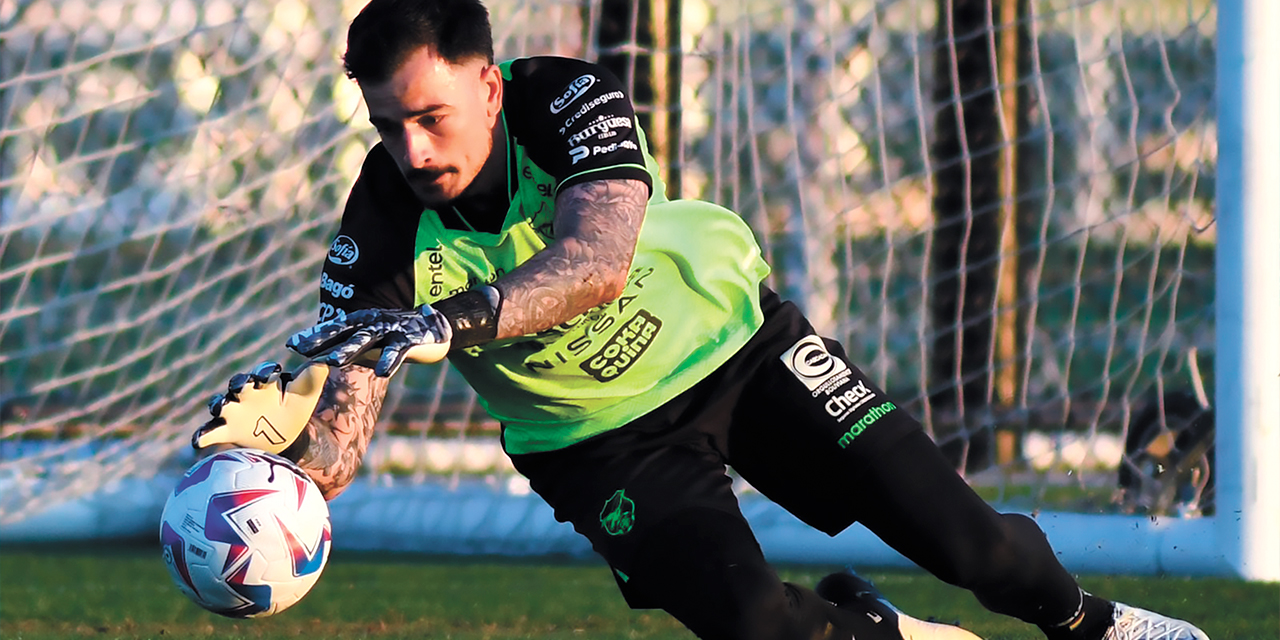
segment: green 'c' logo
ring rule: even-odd
[[[605,504],[600,515],[600,522],[603,529],[610,535],[622,535],[628,533],[633,528],[635,521],[635,506],[633,501],[625,496],[624,491],[620,489],[615,492]]]

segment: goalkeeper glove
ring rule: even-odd
[[[394,374],[406,359],[421,363],[431,363],[441,361],[449,351],[452,334],[451,325],[429,305],[424,304],[412,310],[364,309],[347,314],[345,318],[328,321],[299,332],[290,337],[286,344],[288,348],[308,358],[336,367],[344,367],[358,360],[369,351],[381,346],[381,352],[374,367],[376,375],[386,377]]]
[[[436,302],[435,306],[424,304],[412,310],[378,309],[363,309],[347,314],[344,318],[331,320],[294,334],[285,344],[288,348],[308,358],[337,367],[343,367],[369,356],[376,358],[375,374],[383,377],[392,376],[406,360],[418,363],[434,363],[443,359],[452,348],[470,347],[492,341],[497,334],[498,312],[501,305],[501,293],[497,288],[485,285]],[[382,354],[375,355],[379,346]]]
[[[264,362],[248,373],[239,373],[232,377],[225,393],[216,395],[207,403],[212,418],[193,433],[192,444],[196,450],[216,444],[232,444],[279,454],[295,442],[303,432],[317,405],[330,369],[322,363],[309,362],[293,373],[283,372],[280,363]]]

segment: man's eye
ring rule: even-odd
[[[437,115],[428,115],[422,117],[419,121],[420,125],[426,127],[433,126],[439,123],[443,118],[443,116]]]

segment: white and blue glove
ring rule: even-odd
[[[335,367],[341,367],[354,363],[367,353],[380,348],[380,355],[376,355],[375,374],[384,377],[392,376],[406,360],[421,363],[433,363],[442,360],[448,354],[453,333],[450,323],[429,305],[422,305],[412,310],[364,309],[347,314],[344,319],[327,321],[299,332],[290,337],[286,344],[288,348],[310,359]]]
[[[311,360],[335,367],[342,367],[360,361],[376,360],[374,367],[375,374],[382,377],[392,376],[405,361],[420,363],[435,363],[445,358],[451,348],[462,348],[490,342],[496,335],[501,293],[493,286],[482,286],[439,301],[432,305],[424,304],[410,310],[386,309],[363,309],[346,314],[344,318],[327,321],[294,334],[285,344],[288,348]]]

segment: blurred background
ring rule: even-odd
[[[1197,0],[490,0],[498,56],[565,55],[601,61],[627,82],[672,198],[700,198],[733,208],[752,226],[774,269],[769,284],[802,306],[823,334],[843,341],[852,359],[926,426],[968,480],[993,502],[1025,511],[1194,517],[1213,514],[1213,374],[1214,348],[1215,2]],[[317,318],[319,270],[365,153],[376,139],[355,86],[340,70],[347,24],[363,1],[13,0],[0,4],[0,541],[70,540],[152,535],[167,491],[195,458],[187,442],[208,398],[233,374],[266,359],[288,360],[283,339]],[[556,523],[501,454],[495,425],[457,374],[442,365],[408,367],[395,383],[359,481],[333,504],[337,546],[473,553],[590,553],[568,527]],[[744,507],[757,525],[787,521],[740,482]]]

